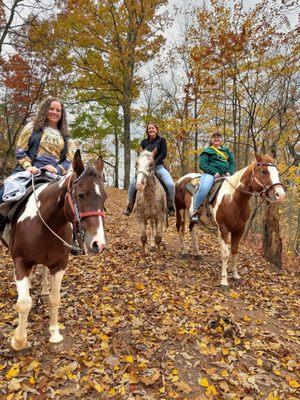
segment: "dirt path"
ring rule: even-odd
[[[251,253],[248,248],[242,246],[239,266],[242,279],[238,285],[230,279],[231,289],[225,292],[219,289],[220,275],[220,258],[216,237],[206,232],[199,232],[199,245],[203,256],[201,260],[180,258],[174,219],[170,220],[170,226],[165,237],[167,244],[164,254],[164,267],[155,268],[152,252],[147,255],[147,267],[139,268],[139,238],[134,217],[127,218],[120,213],[125,203],[126,192],[108,188],[107,229],[109,248],[103,255],[96,257],[72,257],[63,284],[61,319],[65,341],[55,346],[48,344],[48,328],[49,322],[47,301],[41,299],[37,274],[32,292],[34,306],[30,314],[29,329],[30,348],[17,354],[9,348],[9,339],[17,321],[14,306],[16,299],[12,263],[7,251],[1,246],[0,329],[0,399],[184,399],[269,399],[295,400],[300,398],[297,371],[299,348],[299,294],[299,282],[293,274],[274,272],[259,255]]]

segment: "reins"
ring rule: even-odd
[[[79,244],[79,247],[68,243],[51,229],[42,216],[38,207],[37,198],[34,183],[34,176],[32,173],[32,187],[36,204],[38,214],[40,218],[43,223],[52,234],[56,237],[67,247],[76,252],[83,251],[84,234],[84,230],[80,221],[84,218],[92,216],[98,216],[105,217],[105,213],[101,210],[97,210],[82,212],[79,211],[79,209],[76,197],[73,192],[76,188],[75,184],[85,175],[87,168],[85,168],[81,174],[76,178],[72,182],[71,175],[68,182],[67,191],[65,196],[65,200],[67,200],[71,211],[73,220],[69,221],[69,219],[66,215],[64,210],[66,220],[73,223],[73,233],[75,237]]]
[[[259,180],[255,175],[255,169],[256,167],[261,165],[266,166],[272,166],[276,168],[277,169],[276,165],[269,163],[258,162],[254,164],[252,164],[252,176],[250,184],[250,187],[252,184],[254,180],[262,189],[261,191],[254,191],[256,190],[250,191],[245,189],[241,187],[237,187],[231,183],[229,179],[227,177],[226,180],[234,189],[239,191],[245,194],[258,196],[262,198],[262,203],[265,199],[266,200],[272,203],[275,200],[271,200],[269,196],[269,191],[273,188],[277,186],[279,186],[283,188],[283,184],[279,182],[268,186],[266,186],[261,182]]]
[[[77,251],[81,249],[72,245],[71,245],[58,235],[54,232],[46,222],[42,216],[38,207],[37,198],[34,182],[34,174],[32,174],[32,180],[31,178],[32,187],[34,195],[37,211],[40,218],[43,223],[52,234],[64,244],[64,246]]]

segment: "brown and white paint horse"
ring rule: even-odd
[[[221,285],[228,286],[227,271],[227,264],[229,256],[229,232],[231,235],[231,253],[232,257],[231,264],[234,279],[240,279],[237,269],[237,256],[239,244],[243,234],[246,223],[250,215],[250,210],[249,201],[253,193],[258,194],[267,200],[275,203],[279,203],[283,201],[285,197],[285,192],[281,183],[280,183],[278,170],[272,158],[266,155],[255,154],[256,161],[227,178],[223,183],[219,191],[212,204],[209,206],[212,217],[217,227],[221,251],[222,264]],[[187,251],[184,242],[184,223],[186,210],[190,210],[192,199],[190,193],[185,190],[185,186],[193,179],[195,174],[188,174],[181,178],[176,184],[176,196],[175,200],[176,208],[176,225],[179,236],[182,254],[187,256]],[[189,227],[192,239],[194,249],[198,255],[200,254],[195,234],[195,224],[191,223]]]
[[[60,292],[62,279],[67,265],[70,248],[66,247],[46,226],[41,220],[40,215],[51,229],[62,239],[68,243],[72,243],[72,224],[76,224],[74,214],[82,229],[83,248],[88,253],[100,253],[106,246],[106,240],[104,228],[104,203],[107,197],[103,183],[103,163],[101,159],[96,162],[94,167],[89,166],[85,168],[81,159],[79,150],[77,150],[73,160],[73,170],[60,180],[44,184],[36,189],[36,198],[34,192],[12,222],[6,227],[1,241],[10,249],[15,268],[15,279],[18,295],[16,307],[19,315],[19,323],[10,342],[14,350],[21,350],[27,346],[27,320],[32,304],[30,293],[30,274],[34,265],[42,264],[50,270],[50,293],[49,297],[50,309],[50,343],[58,343],[63,340],[63,336],[59,333],[58,311],[60,303]],[[48,291],[44,281],[43,291]],[[43,281],[46,277],[45,271],[43,271]]]
[[[154,154],[144,149],[140,154],[136,162],[137,177],[136,186],[137,191],[136,202],[136,211],[137,217],[140,227],[141,240],[142,248],[141,265],[145,265],[145,247],[147,240],[147,221],[150,220],[151,236],[151,245],[155,243],[156,251],[156,264],[161,265],[161,247],[163,228],[167,213],[167,206],[166,195],[163,187],[159,180],[155,175],[155,169]]]

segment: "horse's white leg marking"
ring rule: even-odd
[[[48,269],[47,267],[43,265],[42,268],[42,274],[41,291],[41,295],[44,296],[50,295],[49,294],[49,286],[48,273]]]
[[[150,247],[154,249],[155,249],[155,233],[154,220],[151,219],[150,222]]]
[[[181,221],[181,225],[178,232],[180,245],[182,254],[186,254],[188,253],[187,250],[184,239],[184,235],[185,233],[183,228],[184,228],[185,211],[181,209],[179,212],[180,213]]]
[[[231,266],[233,273],[233,278],[236,279],[240,279],[240,275],[238,274],[237,267],[237,254],[232,254]]]
[[[194,225],[191,230],[190,233],[192,241],[192,243],[194,250],[196,253],[196,255],[200,255],[200,251],[198,246],[196,234],[196,229],[195,225]]]
[[[26,347],[27,343],[27,323],[28,315],[32,306],[32,302],[29,291],[29,287],[30,285],[28,276],[20,280],[16,280],[17,291],[18,293],[18,298],[16,306],[19,316],[19,323],[12,338],[11,343],[12,347],[16,350],[20,350]]]
[[[38,215],[37,211],[37,207],[35,198],[34,194],[31,194],[27,203],[25,209],[19,218],[17,222],[18,223],[26,219],[27,218],[33,219],[34,218]],[[36,189],[36,194],[38,200],[40,193],[46,189],[49,184],[44,184]]]
[[[219,242],[221,246],[221,254],[222,264],[221,285],[224,286],[228,286],[227,271],[227,264],[229,256],[229,250],[228,246],[221,236],[220,234],[219,238]]]
[[[49,300],[50,306],[50,326],[49,328],[50,336],[49,343],[58,343],[63,340],[63,336],[59,332],[58,315],[58,311],[60,303],[60,292],[62,279],[64,274],[64,270],[61,270],[54,274],[55,275],[50,275],[50,287],[51,285],[50,292]]]

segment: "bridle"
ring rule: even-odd
[[[102,210],[96,210],[81,212],[79,208],[77,200],[76,185],[80,179],[84,176],[88,168],[86,167],[80,175],[76,178],[73,181],[71,177],[69,178],[67,190],[65,197],[65,201],[67,200],[68,204],[69,204],[72,215],[72,219],[73,229],[73,233],[80,247],[80,250],[83,251],[84,234],[85,234],[84,230],[82,226],[82,219],[93,216],[98,216],[105,217],[105,212]],[[74,251],[78,249],[73,246]],[[66,219],[69,220],[69,218],[65,215]]]
[[[275,202],[270,197],[269,193],[271,189],[278,186],[282,187],[284,190],[284,188],[283,184],[279,182],[274,184],[268,185],[264,185],[255,175],[257,167],[262,166],[270,166],[274,167],[278,170],[277,166],[276,165],[272,163],[262,162],[257,162],[253,164],[252,165],[252,178],[250,184],[251,188],[254,181],[256,183],[263,189],[259,191],[255,190],[252,192],[240,187],[236,188],[243,193],[252,195],[253,194],[259,196],[264,200],[266,199],[266,200],[270,202]]]

